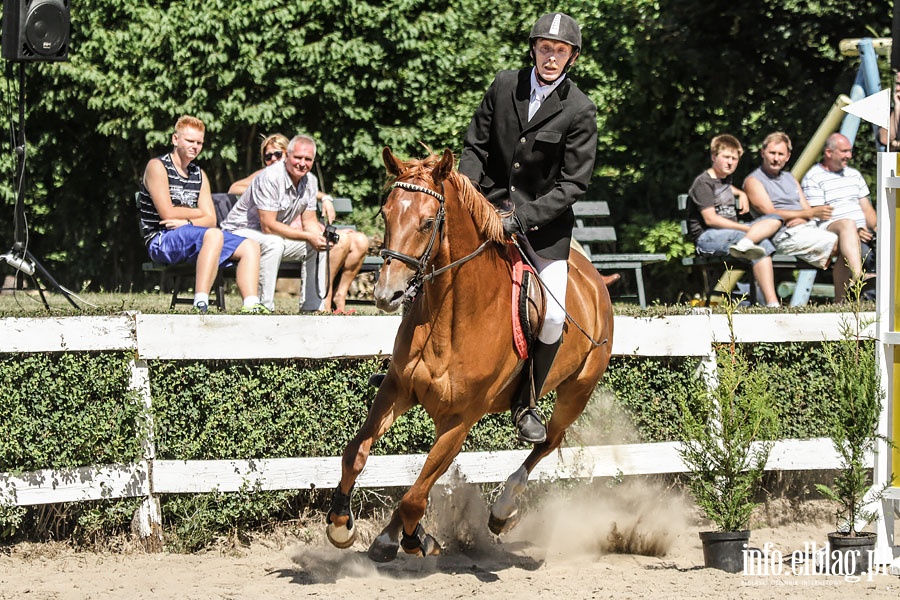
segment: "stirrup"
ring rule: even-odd
[[[546,429],[544,416],[538,407],[519,406],[512,410],[513,424],[516,430],[516,435],[519,440],[527,443],[538,444],[546,441]]]

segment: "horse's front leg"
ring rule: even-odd
[[[353,439],[348,443],[342,456],[342,473],[340,482],[332,495],[331,504],[326,517],[326,536],[333,545],[339,548],[348,548],[356,539],[357,531],[354,526],[351,507],[352,491],[356,481],[365,466],[372,444],[383,435],[396,419],[412,406],[412,400],[405,395],[399,398],[396,386],[389,377],[379,390],[363,425]]]
[[[436,422],[437,438],[416,481],[402,498],[400,504],[393,514],[389,523],[371,544],[367,555],[376,562],[386,562],[395,559],[401,545],[405,553],[421,556],[438,555],[441,551],[440,544],[430,535],[426,533],[420,522],[425,513],[430,492],[436,482],[448,469],[459,452],[471,426],[457,422],[448,429],[441,428]]]

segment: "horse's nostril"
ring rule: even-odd
[[[401,291],[396,291],[393,295],[391,299],[392,303],[398,300],[403,296],[403,292]]]

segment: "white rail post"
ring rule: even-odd
[[[152,401],[149,378],[149,369],[145,360],[135,358],[130,362],[131,378],[129,387],[140,399],[143,409],[141,420],[139,424],[144,459],[147,465],[148,488],[148,494],[143,500],[132,521],[132,529],[139,537],[146,551],[151,552],[161,552],[163,547],[162,522],[159,499],[154,493],[153,468],[155,454],[154,431],[152,409]]]

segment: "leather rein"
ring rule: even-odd
[[[404,294],[403,301],[408,302],[413,299],[424,284],[437,276],[474,258],[487,247],[489,240],[484,241],[476,250],[466,256],[437,269],[431,264],[428,271],[431,255],[436,246],[440,246],[443,236],[443,229],[446,217],[445,204],[445,196],[427,187],[400,181],[391,184],[391,190],[399,188],[409,191],[423,193],[436,198],[439,202],[439,208],[435,216],[435,221],[430,240],[423,254],[418,258],[391,249],[383,248],[380,252],[381,257],[386,260],[393,259],[399,260],[415,271]],[[443,192],[443,181],[441,185]]]

